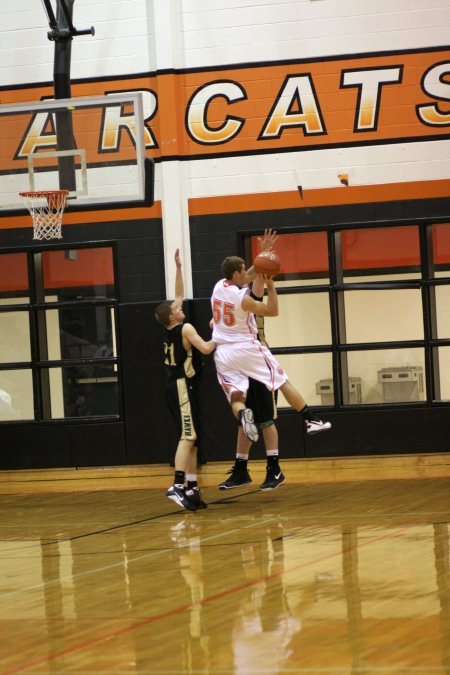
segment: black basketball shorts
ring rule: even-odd
[[[251,408],[254,414],[255,422],[259,425],[263,425],[277,418],[276,393],[277,392],[268,390],[264,384],[249,377],[249,388],[247,392],[246,403],[247,407]]]

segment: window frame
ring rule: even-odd
[[[450,225],[448,216],[404,221],[389,221],[366,223],[348,223],[289,228],[273,227],[279,235],[323,231],[327,232],[329,260],[329,284],[314,285],[293,285],[277,288],[278,295],[327,292],[329,296],[331,329],[331,343],[290,347],[270,347],[274,355],[293,354],[332,353],[332,374],[335,405],[319,406],[324,409],[336,410],[409,408],[431,406],[438,408],[449,404],[441,399],[440,384],[439,347],[450,346],[450,338],[437,338],[437,325],[436,287],[450,284],[450,269],[448,278],[435,277],[433,259],[433,225]],[[425,400],[375,403],[350,403],[348,388],[342,385],[348,381],[348,353],[352,351],[386,350],[399,348],[422,348],[424,353]],[[363,281],[345,282],[341,251],[342,233],[349,230],[398,228],[416,226],[418,230],[420,263],[419,268],[420,278],[408,280]],[[351,343],[346,342],[344,293],[359,290],[393,290],[407,288],[421,290],[422,319],[424,330],[422,339]],[[241,233],[244,259],[251,265],[251,238],[261,236],[262,232],[246,231]],[[392,273],[392,268],[378,268],[380,273]],[[373,273],[369,267],[367,273]]]
[[[39,245],[32,248],[5,248],[0,251],[0,256],[12,253],[22,253],[27,255],[29,303],[0,305],[0,313],[22,311],[28,312],[31,360],[18,362],[0,362],[0,371],[17,370],[30,370],[32,375],[34,419],[0,420],[0,424],[71,424],[82,421],[88,423],[109,420],[116,421],[123,418],[122,379],[120,348],[118,310],[120,299],[117,252],[116,242],[112,241],[69,243],[65,242]],[[44,252],[80,250],[106,248],[111,249],[114,279],[114,295],[110,298],[92,298],[77,300],[62,300],[45,302],[44,274],[42,262]],[[117,350],[116,356],[97,358],[48,359],[48,351],[46,317],[46,310],[56,310],[69,307],[85,308],[104,307],[109,308],[113,311]],[[55,418],[51,416],[51,398],[49,369],[82,366],[105,366],[112,365],[117,373],[118,391],[118,413],[77,417],[61,417]]]

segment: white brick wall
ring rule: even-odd
[[[78,28],[96,27],[96,36],[75,37],[72,47],[72,78],[80,78],[128,74],[156,69],[155,40],[164,44],[169,37],[166,31],[178,31],[178,53],[172,56],[178,67],[203,67],[245,62],[271,61],[447,45],[450,20],[450,0],[378,0],[232,0],[110,0],[103,2],[96,0],[75,0],[73,23]],[[52,80],[54,45],[47,39],[48,23],[40,0],[21,0],[15,3],[0,2],[0,86]],[[173,24],[154,36],[154,16],[169,6]]]
[[[411,181],[438,180],[450,177],[450,141],[440,141],[383,146],[330,149],[255,156],[235,157],[194,161],[189,163],[189,197],[221,196],[238,194],[293,191],[300,183],[305,190],[341,186],[337,173],[349,173],[349,184],[355,186]]]
[[[79,30],[95,25],[96,35],[77,37],[72,41],[72,79],[111,77],[172,68],[204,68],[243,63],[259,63],[443,46],[448,43],[450,19],[450,0],[271,0],[75,0],[73,23]],[[450,173],[449,142],[435,141],[379,146],[320,150],[193,161],[186,163],[168,162],[158,168],[157,198],[162,199],[166,248],[170,251],[180,235],[185,242],[185,260],[189,269],[187,198],[208,196],[294,190],[299,182],[304,189],[338,187],[337,173],[349,172],[351,185],[360,185],[448,178]],[[0,87],[53,81],[54,44],[47,39],[48,26],[41,0],[19,0],[14,3],[4,0],[0,4]]]
[[[450,20],[450,4],[447,0],[354,0],[227,0],[183,0],[183,17],[186,67],[214,65],[233,63],[305,58],[386,50],[425,47],[448,44]]]
[[[71,75],[73,79],[144,72],[155,68],[152,22],[147,13],[152,4],[143,0],[110,0],[103,2],[92,0],[75,0],[73,22],[77,29],[95,27],[96,35],[75,37],[72,44],[72,60]],[[19,0],[16,4],[5,0],[0,5],[0,86],[28,83],[52,81],[53,73],[54,43],[47,39],[48,25],[46,15],[40,0]],[[56,7],[56,0],[52,0],[52,6]]]

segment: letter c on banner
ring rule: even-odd
[[[221,80],[204,85],[193,94],[187,106],[185,119],[187,132],[192,139],[198,143],[208,145],[226,143],[238,134],[244,123],[244,119],[236,116],[226,115],[222,123],[217,126],[212,126],[210,120],[208,123],[208,109],[213,100],[219,97],[225,99],[229,104],[248,99],[245,91],[237,82],[226,80]]]

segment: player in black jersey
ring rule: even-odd
[[[206,506],[201,497],[197,481],[197,448],[199,424],[196,386],[202,370],[201,354],[210,354],[216,347],[214,340],[204,341],[197,332],[193,325],[185,322],[185,315],[182,309],[184,297],[184,285],[180,255],[178,248],[175,253],[176,274],[175,283],[175,300],[160,303],[155,312],[155,317],[164,327],[163,336],[166,376],[167,374],[166,397],[169,408],[177,426],[180,438],[175,456],[175,469],[174,484],[167,490],[166,495],[180,506],[193,511]]]

